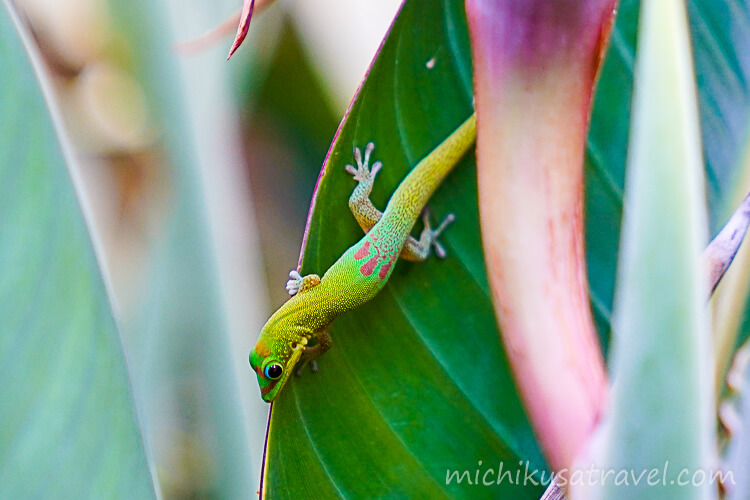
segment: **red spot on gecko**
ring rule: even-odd
[[[368,256],[370,252],[369,249],[370,245],[370,241],[365,241],[363,245],[354,255],[355,260],[359,260],[364,258]]]
[[[384,280],[388,274],[389,271],[392,266],[392,261],[389,261],[382,265],[379,271],[379,279]]]
[[[377,264],[379,259],[379,255],[377,253],[371,257],[366,263],[361,266],[360,270],[363,276],[370,276],[373,272]]]

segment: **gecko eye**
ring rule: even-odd
[[[265,376],[270,379],[273,380],[280,378],[283,373],[283,367],[279,364],[274,363],[267,365],[264,371]]]

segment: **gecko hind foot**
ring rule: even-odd
[[[446,216],[436,229],[432,229],[430,222],[429,223],[430,214],[429,210],[425,208],[422,214],[422,218],[424,223],[425,229],[429,234],[429,244],[434,248],[436,256],[441,259],[445,258],[447,255],[445,248],[439,243],[438,238],[449,224],[451,224],[455,219],[455,215],[451,213]]]
[[[374,182],[375,177],[382,167],[382,161],[375,162],[370,168],[370,158],[375,145],[371,142],[366,145],[364,152],[364,159],[362,156],[362,151],[357,147],[354,148],[354,156],[357,167],[347,164],[345,168],[347,172],[351,174],[355,180],[363,184],[369,184],[371,187]]]

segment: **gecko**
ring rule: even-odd
[[[296,271],[290,271],[287,289],[291,297],[270,318],[262,329],[256,344],[249,357],[250,364],[257,377],[262,399],[270,403],[276,398],[296,367],[298,376],[309,362],[313,372],[317,371],[316,359],[331,347],[330,326],[336,317],[359,307],[373,298],[386,284],[398,258],[414,261],[423,261],[429,257],[432,247],[439,258],[446,257],[446,251],[436,239],[455,218],[451,213],[435,229],[431,225],[426,204],[436,189],[473,144],[476,137],[476,115],[472,114],[449,136],[414,167],[398,186],[382,214],[372,203],[369,197],[377,174],[382,167],[382,162],[369,163],[375,146],[371,141],[364,149],[354,148],[355,165],[346,165],[345,169],[358,182],[349,199],[349,207],[365,234],[363,238],[348,249],[321,277],[315,274],[302,276]],[[411,235],[411,229],[421,215],[425,226],[418,239]]]

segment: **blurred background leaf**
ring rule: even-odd
[[[128,316],[129,346],[135,362],[137,394],[143,405],[146,427],[152,441],[162,486],[167,497],[207,496],[221,498],[248,498],[257,492],[266,410],[253,395],[245,367],[252,340],[248,332],[259,331],[265,313],[266,291],[259,259],[250,198],[239,147],[238,118],[231,95],[230,67],[225,61],[224,47],[215,46],[189,57],[177,57],[171,48],[177,38],[192,38],[226,18],[236,6],[233,2],[196,2],[131,2],[115,5],[119,26],[131,44],[135,70],[143,82],[161,134],[160,140],[168,163],[171,189],[161,230],[150,242],[149,273],[141,293],[143,301]],[[256,58],[254,68],[264,74],[265,61]]]
[[[0,489],[6,498],[155,497],[148,456],[140,430],[122,346],[91,239],[71,179],[71,171],[65,163],[72,160],[72,152],[65,133],[54,128],[62,124],[54,103],[49,109],[29,60],[31,56],[49,98],[51,86],[37,51],[27,33],[24,38],[28,55],[16,29],[27,30],[14,22],[14,6],[5,0],[0,8],[0,149],[0,298],[3,305],[0,315],[0,356],[2,360],[0,392]]]
[[[707,209],[695,79],[685,6],[681,1],[654,1],[641,3],[638,44],[634,70],[635,87],[631,119],[631,139],[628,146],[624,217],[618,268],[610,370],[612,382],[607,406],[593,439],[579,465],[595,464],[602,471],[643,471],[661,467],[673,469],[708,472],[716,462],[716,421],[709,311],[705,306],[708,283],[702,253],[708,242]],[[627,499],[641,496],[678,499],[717,498],[716,485],[694,481],[689,489],[673,479],[655,484],[651,481],[584,483],[590,494],[580,496],[575,489],[570,494],[575,498]]]
[[[310,59],[305,53],[304,43],[292,17],[284,12],[282,16],[278,42],[265,79],[256,78],[251,69],[245,67],[238,92],[242,102],[245,125],[243,136],[244,151],[254,204],[261,215],[257,220],[270,302],[276,308],[290,297],[284,286],[290,269],[296,267],[308,208],[318,173],[338,124],[339,118],[325,90],[325,82],[321,81]],[[253,339],[257,332],[249,336]]]
[[[744,48],[750,40],[750,9],[747,2],[739,0],[687,0],[699,100],[711,237],[721,228],[750,187],[743,179],[747,170],[744,158],[748,133],[750,92],[746,83],[750,74],[750,55]],[[632,92],[632,74],[638,23],[639,0],[620,0],[617,19],[594,98],[594,106],[587,148],[586,175],[586,247],[592,308],[606,354],[619,240],[626,153],[630,122],[630,100]],[[744,302],[738,313],[744,315]],[[749,332],[750,328],[744,327],[740,331]]]

